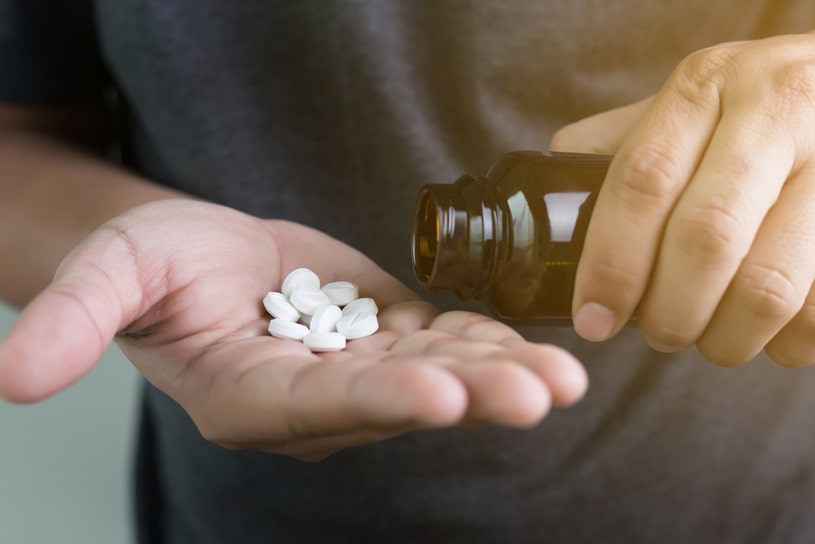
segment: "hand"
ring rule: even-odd
[[[583,395],[587,382],[585,372],[571,355],[552,346],[530,344],[509,328],[482,315],[460,312],[441,314],[360,253],[317,231],[292,223],[258,219],[219,205],[170,199],[134,208],[98,229],[64,260],[53,283],[24,310],[0,348],[0,394],[13,401],[34,401],[60,390],[89,371],[114,337],[123,352],[149,381],[175,399],[189,414],[205,437],[228,448],[250,448],[292,455],[304,459],[318,459],[340,449],[379,440],[407,431],[460,425],[491,424],[524,427],[538,423],[553,404],[570,405]],[[324,282],[343,279],[358,283],[363,296],[374,296],[381,308],[379,333],[350,342],[345,352],[314,354],[299,342],[273,338],[265,331],[269,319],[260,302],[267,291],[278,288],[287,272],[302,265],[315,270]]]
[[[573,307],[576,330],[587,339],[602,340],[612,336],[634,314],[650,345],[659,351],[677,351],[695,344],[702,355],[721,365],[735,365],[751,359],[763,349],[777,362],[788,367],[815,363],[815,196],[815,39],[814,33],[719,45],[691,55],[682,62],[655,96],[633,105],[589,118],[563,129],[552,141],[553,149],[616,154],[594,212],[579,267]]]

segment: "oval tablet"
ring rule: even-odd
[[[289,301],[292,305],[303,314],[312,315],[319,306],[330,304],[329,297],[319,290],[298,288],[290,295]]]
[[[342,316],[342,312],[338,305],[331,304],[326,304],[317,308],[310,318],[309,327],[312,332],[334,332],[336,324]]]
[[[356,312],[342,317],[336,324],[337,332],[343,334],[347,339],[351,340],[368,336],[377,331],[379,327],[376,315],[372,313],[362,312]]]
[[[300,314],[296,308],[290,304],[286,298],[282,293],[274,292],[270,292],[263,298],[263,304],[268,313],[277,318],[295,322],[299,320]]]
[[[346,347],[346,337],[337,332],[311,332],[303,338],[303,343],[313,351],[317,352],[340,351]]]
[[[343,309],[343,314],[344,316],[356,313],[368,313],[376,315],[379,310],[373,298],[367,297],[363,297],[355,300],[346,305]]]
[[[304,325],[290,321],[277,318],[270,320],[268,327],[268,331],[272,336],[283,339],[301,340],[310,332],[309,328]]]
[[[295,290],[299,288],[303,289],[316,290],[320,290],[320,280],[316,273],[307,268],[297,268],[288,274],[284,280],[281,287],[281,291],[284,296],[290,297]]]
[[[351,282],[345,281],[336,281],[325,284],[321,289],[329,298],[332,304],[343,306],[358,298],[359,294],[359,290],[357,286]]]

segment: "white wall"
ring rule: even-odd
[[[137,410],[138,374],[114,345],[90,374],[74,386],[46,401],[34,405],[16,406],[0,401],[0,542],[11,544],[132,544],[129,480]],[[17,314],[0,303],[0,337],[4,337]]]

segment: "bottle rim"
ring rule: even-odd
[[[415,278],[423,287],[432,287],[438,267],[438,253],[441,231],[441,212],[439,204],[432,191],[425,187],[418,194],[416,208],[417,212],[414,218],[414,225],[412,231],[411,255]]]

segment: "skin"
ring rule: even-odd
[[[229,208],[193,199],[118,169],[83,150],[72,149],[65,142],[87,141],[74,135],[93,133],[87,125],[90,116],[70,112],[2,107],[0,115],[0,193],[0,256],[16,265],[0,272],[1,297],[25,308],[0,346],[0,395],[11,402],[36,402],[65,388],[89,372],[112,340],[149,381],[176,400],[190,415],[204,437],[224,447],[281,453],[305,460],[318,460],[343,448],[382,440],[406,431],[460,426],[495,425],[524,428],[538,424],[554,406],[569,406],[582,397],[588,385],[585,370],[573,356],[558,347],[527,342],[512,329],[485,316],[464,312],[440,313],[360,253],[325,234],[294,223],[257,218]],[[323,281],[350,280],[359,285],[362,296],[373,296],[381,309],[379,332],[367,338],[351,341],[344,352],[314,354],[297,341],[275,339],[266,333],[268,318],[260,302],[268,290],[278,290],[287,272],[304,265],[313,269]]]
[[[732,366],[747,362],[763,350],[780,365],[798,367],[815,363],[815,191],[815,34],[811,33],[724,44],[694,53],[680,63],[659,92],[643,101],[585,119],[562,129],[552,140],[552,149],[616,154],[593,213],[577,277],[573,309],[576,330],[587,340],[601,341],[614,336],[633,314],[648,343],[658,351],[673,352],[695,346],[704,357],[719,365]]]
[[[227,448],[258,448],[314,461],[345,447],[377,441],[409,430],[492,424],[525,427],[538,423],[553,405],[568,406],[585,394],[586,374],[574,357],[555,347],[528,343],[506,326],[479,315],[437,311],[353,249],[301,225],[258,218],[172,192],[55,142],[76,141],[89,116],[4,108],[0,124],[15,130],[0,137],[0,187],[5,197],[0,204],[0,255],[20,265],[0,275],[1,296],[20,305],[32,299],[0,346],[0,395],[14,402],[32,402],[55,393],[87,373],[113,338],[143,375],[186,409],[205,437]],[[815,314],[810,293],[815,273],[815,198],[812,194],[815,102],[815,40],[811,34],[720,45],[687,57],[654,97],[565,127],[553,139],[552,148],[617,154],[597,204],[577,278],[574,306],[576,331],[592,341],[610,338],[634,314],[648,341],[658,350],[675,351],[694,345],[713,362],[734,366],[764,349],[779,363],[794,367],[815,362]],[[325,281],[350,279],[380,302],[382,329],[372,337],[352,342],[346,352],[314,355],[296,343],[265,336],[262,294],[280,284],[287,271],[300,266],[312,267]]]

